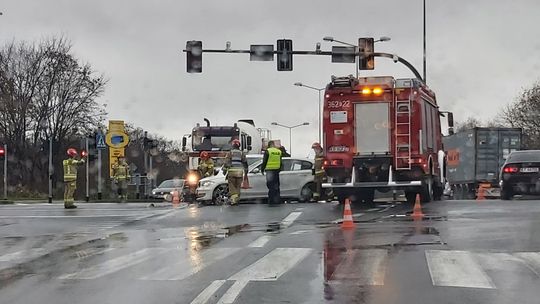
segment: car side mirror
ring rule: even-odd
[[[448,132],[450,135],[454,134],[454,121],[453,114],[454,113],[450,112],[448,114],[448,125],[449,129]]]
[[[182,139],[182,151],[185,151],[186,145],[187,147],[187,139],[188,138],[184,137]]]
[[[251,136],[247,136],[247,141],[246,139],[247,145],[247,150],[250,151],[252,150],[252,138]]]

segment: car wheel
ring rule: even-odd
[[[217,186],[214,190],[212,200],[215,205],[225,205],[228,200],[228,185],[226,184],[222,184]]]
[[[304,186],[301,191],[299,199],[300,202],[306,202],[310,201],[313,197],[314,189],[315,185],[312,183],[311,183],[304,185]]]
[[[501,191],[501,199],[504,200],[512,200],[513,197],[513,193],[511,189],[507,189],[503,188]]]

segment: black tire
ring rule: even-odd
[[[420,192],[420,198],[422,203],[427,203],[432,201],[434,197],[433,180],[431,176],[427,176],[422,182],[422,188]]]
[[[308,183],[302,188],[301,193],[299,199],[300,202],[308,202],[312,200],[315,189],[314,190],[315,184],[313,183]]]
[[[371,189],[363,189],[359,191],[358,192],[357,196],[358,195],[355,200],[355,202],[359,202],[363,203],[367,205],[373,205],[374,203],[374,198],[375,190]]]
[[[228,185],[226,184],[222,184],[217,186],[214,190],[213,194],[212,199],[213,204],[218,205],[223,205],[227,202],[228,198]]]
[[[406,202],[406,203],[410,205],[414,205],[415,201],[416,201],[416,197],[417,193],[415,192],[405,192]]]
[[[441,183],[436,183],[433,190],[433,200],[436,201],[441,201],[443,197],[444,193],[444,188]]]
[[[510,189],[503,188],[501,191],[501,199],[504,200],[512,200],[513,196],[514,195],[512,190]]]

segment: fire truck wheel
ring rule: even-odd
[[[420,196],[421,202],[425,203],[430,202],[433,200],[434,194],[433,184],[433,180],[431,176],[427,176],[422,182],[422,188],[420,194]]]
[[[407,204],[412,205],[410,206],[414,205],[416,198],[417,193],[415,192],[405,192],[405,195]]]
[[[439,183],[435,183],[433,190],[433,200],[436,201],[440,201],[442,198],[444,193],[444,189],[442,185]]]

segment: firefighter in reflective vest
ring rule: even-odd
[[[237,205],[240,198],[240,192],[244,174],[248,175],[247,174],[248,166],[246,159],[245,153],[240,150],[240,142],[238,139],[234,139],[231,144],[232,144],[232,150],[228,153],[225,166],[227,173],[226,177],[228,182],[229,198],[231,205]]]
[[[209,156],[208,152],[205,151],[201,152],[200,157],[201,160],[198,167],[198,170],[200,174],[201,178],[209,177],[214,175],[214,162]]]
[[[124,157],[118,157],[118,161],[112,166],[113,178],[114,182],[117,186],[117,191],[118,197],[121,201],[125,201],[127,198],[127,182],[130,176],[129,171],[129,167]]]
[[[69,209],[78,208],[74,203],[74,193],[76,189],[77,176],[77,172],[78,166],[85,163],[85,159],[78,159],[78,154],[75,148],[68,148],[67,151],[68,159],[63,160],[64,184],[64,208]]]
[[[261,173],[266,172],[266,182],[268,190],[268,202],[269,206],[276,206],[281,204],[280,187],[280,183],[279,174],[281,170],[282,164],[282,151],[275,147],[274,141],[269,141],[268,148],[265,153],[263,157],[263,162],[261,166]]]
[[[313,201],[319,201],[323,193],[322,184],[324,180],[325,172],[323,168],[324,157],[324,153],[320,143],[316,142],[311,146],[315,153],[314,162],[314,167],[313,171],[315,186],[316,186],[315,191],[313,194]]]

